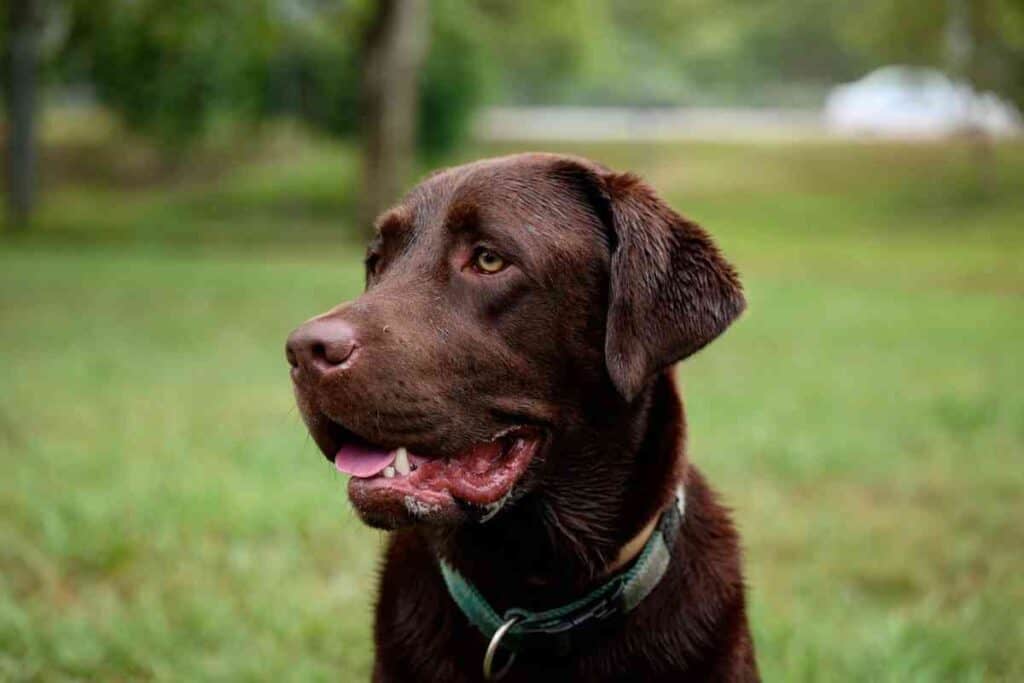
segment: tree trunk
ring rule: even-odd
[[[947,70],[952,78],[967,82],[971,81],[970,67],[974,51],[974,43],[971,23],[970,0],[946,0],[947,10],[945,28],[945,55]]]
[[[7,109],[8,134],[7,139],[7,171],[9,224],[14,231],[27,229],[35,197],[36,167],[35,128],[39,30],[41,17],[39,0],[10,0],[8,24],[7,87],[5,100]]]
[[[947,71],[954,80],[974,86],[976,81],[975,56],[977,42],[972,17],[972,0],[947,0],[947,8],[945,38]],[[974,170],[974,199],[984,198],[994,191],[996,162],[993,140],[988,132],[972,123],[973,94],[970,102],[964,102],[961,114],[964,118],[960,123],[961,134],[966,140],[969,150],[969,158]]]
[[[374,217],[398,198],[410,178],[415,152],[419,78],[427,51],[429,36],[429,0],[377,0],[374,15],[365,41],[362,103],[363,139],[363,188],[359,219],[363,230],[369,231]]]

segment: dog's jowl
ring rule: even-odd
[[[374,681],[385,681],[752,681],[758,678],[746,613],[737,536],[726,512],[687,455],[685,418],[672,367],[713,340],[738,317],[746,305],[737,275],[704,230],[675,212],[638,178],[574,157],[528,154],[481,161],[433,174],[381,217],[366,256],[366,292],[303,324],[288,338],[287,350],[298,403],[311,435],[334,467],[349,475],[348,496],[363,521],[390,533],[376,605]]]

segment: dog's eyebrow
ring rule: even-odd
[[[525,275],[532,280],[537,281],[532,273],[544,272],[537,260],[536,250],[529,249],[523,242],[522,230],[518,233],[503,226],[500,221],[489,220],[485,212],[485,208],[466,200],[458,200],[452,204],[447,213],[444,224],[446,230],[453,236],[467,236],[471,239],[480,239],[492,242],[494,247],[502,251],[504,256],[512,257]],[[528,226],[525,232],[534,232]]]
[[[483,209],[476,204],[465,200],[458,200],[448,210],[444,224],[446,230],[454,235],[470,235],[471,237],[491,239],[503,243],[507,248],[512,246],[517,242],[507,231],[502,229],[500,223],[490,221],[485,217]]]
[[[451,234],[468,236],[473,239],[484,239],[497,242],[496,246],[508,249],[516,249],[518,241],[504,230],[499,223],[492,222],[486,219],[482,208],[476,204],[465,200],[459,200],[452,204],[447,213],[444,224],[446,230]]]
[[[478,207],[474,204],[464,201],[456,201],[449,209],[444,224],[447,230],[453,233],[462,233],[474,231],[480,229],[480,215]]]
[[[383,239],[397,237],[411,230],[412,226],[412,218],[410,210],[405,207],[397,207],[384,212],[377,220],[375,226],[376,231]]]

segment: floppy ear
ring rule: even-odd
[[[607,226],[611,251],[609,306],[606,325],[605,354],[608,372],[618,391],[628,401],[633,400],[652,377],[665,368],[695,353],[723,332],[745,308],[745,301],[736,271],[723,257],[705,230],[673,211],[653,190],[633,174],[618,174],[583,159],[567,158],[557,165],[557,175],[576,184]]]
[[[610,221],[615,239],[611,260],[610,288],[605,345],[605,355],[610,376],[624,398],[632,400],[652,377],[663,369],[695,353],[722,333],[745,309],[745,300],[737,274],[704,230],[675,212],[638,178],[630,174],[605,173],[603,177]]]

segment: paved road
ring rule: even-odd
[[[712,139],[719,140],[784,140],[834,137],[827,128],[821,111],[808,109],[674,108],[643,109],[637,108],[531,107],[513,108],[498,107],[484,110],[476,122],[475,133],[479,138],[494,141],[508,140],[571,141],[644,141]]]
[[[499,141],[621,141],[625,142],[689,140],[770,142],[830,140],[876,141],[881,139],[908,142],[928,142],[948,134],[929,128],[918,130],[905,126],[891,126],[886,130],[867,131],[829,126],[823,111],[815,109],[757,108],[705,108],[527,107],[513,108],[497,107],[484,110],[476,122],[475,133],[480,140]],[[1015,137],[1008,133],[1002,137]]]

